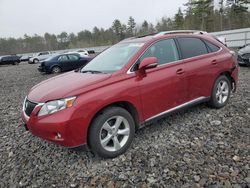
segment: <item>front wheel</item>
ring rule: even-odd
[[[108,158],[113,158],[124,153],[130,146],[134,136],[135,132],[135,125],[134,120],[130,113],[124,109],[120,107],[109,107],[96,117],[93,122],[89,130],[88,138],[88,142],[90,147],[93,152],[101,157]]]
[[[227,104],[230,97],[231,89],[231,85],[229,80],[226,76],[222,75],[216,80],[214,85],[210,101],[209,100],[209,105],[214,108],[221,108],[223,107]]]

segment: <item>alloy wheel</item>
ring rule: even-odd
[[[219,104],[222,104],[226,102],[229,96],[229,87],[228,83],[224,80],[222,80],[218,83],[216,93],[216,99]]]
[[[129,138],[130,131],[130,127],[127,119],[122,116],[114,116],[110,118],[102,125],[102,126],[99,137],[100,141],[101,144],[104,149],[108,151],[113,152],[120,150],[127,142]]]

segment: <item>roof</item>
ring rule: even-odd
[[[179,34],[192,34],[201,35],[206,34],[208,33],[204,31],[190,30],[174,30],[172,31],[163,31],[158,33],[154,33],[146,35],[134,37],[129,38],[125,39],[122,41],[121,41],[122,43],[131,42],[147,42],[153,39],[160,38],[164,36],[176,34],[178,35]]]

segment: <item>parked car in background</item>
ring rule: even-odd
[[[40,72],[51,73],[59,73],[64,71],[68,71],[76,69],[82,67],[88,63],[91,59],[92,58],[86,57],[82,57],[77,53],[67,53],[65,54],[55,55],[50,57],[45,60],[41,61],[40,65],[39,65],[38,69]]]
[[[69,54],[73,53],[78,54],[82,57],[89,57],[89,55],[85,55],[85,53],[78,52],[74,51],[70,52],[63,53],[65,54]]]
[[[29,59],[28,63],[32,64],[33,63],[39,63],[39,62],[48,58],[53,55],[53,53],[48,51],[44,51],[46,52],[40,52],[34,55],[33,57],[29,58]]]
[[[89,55],[88,51],[83,49],[78,49],[80,50],[75,51],[81,55],[79,56],[85,57],[89,57]]]
[[[18,65],[20,62],[20,57],[22,56],[14,55],[6,55],[8,56],[4,56],[0,57],[0,65],[4,65],[9,64]]]
[[[229,102],[231,91],[235,91],[238,78],[238,68],[235,56],[221,43],[208,34],[202,32],[186,31],[176,31],[174,32],[163,32],[159,34],[127,39],[111,47],[96,57],[81,69],[52,78],[39,84],[32,88],[23,103],[22,119],[25,123],[25,127],[35,135],[63,146],[74,147],[87,144],[94,153],[104,158],[113,158],[125,152],[129,147],[134,137],[136,129],[161,117],[202,102],[208,102],[212,108],[222,108]],[[59,58],[69,60],[66,54]]]
[[[28,61],[29,61],[30,58],[32,58],[32,55],[22,55],[20,59],[21,62]]]
[[[88,50],[88,54],[90,55],[91,53],[92,55],[96,53],[95,50]]]
[[[246,66],[246,65],[250,66],[250,44],[249,44],[247,45],[246,45],[238,51],[238,64],[241,66]]]

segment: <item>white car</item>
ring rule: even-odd
[[[48,51],[44,51],[46,52],[40,52],[34,55],[33,57],[29,58],[28,64],[29,62],[30,64],[33,63],[37,63],[50,57],[53,53]]]
[[[77,53],[82,57],[89,57],[89,55],[88,51],[83,49],[80,49],[73,52]],[[70,53],[72,53],[71,51]]]

